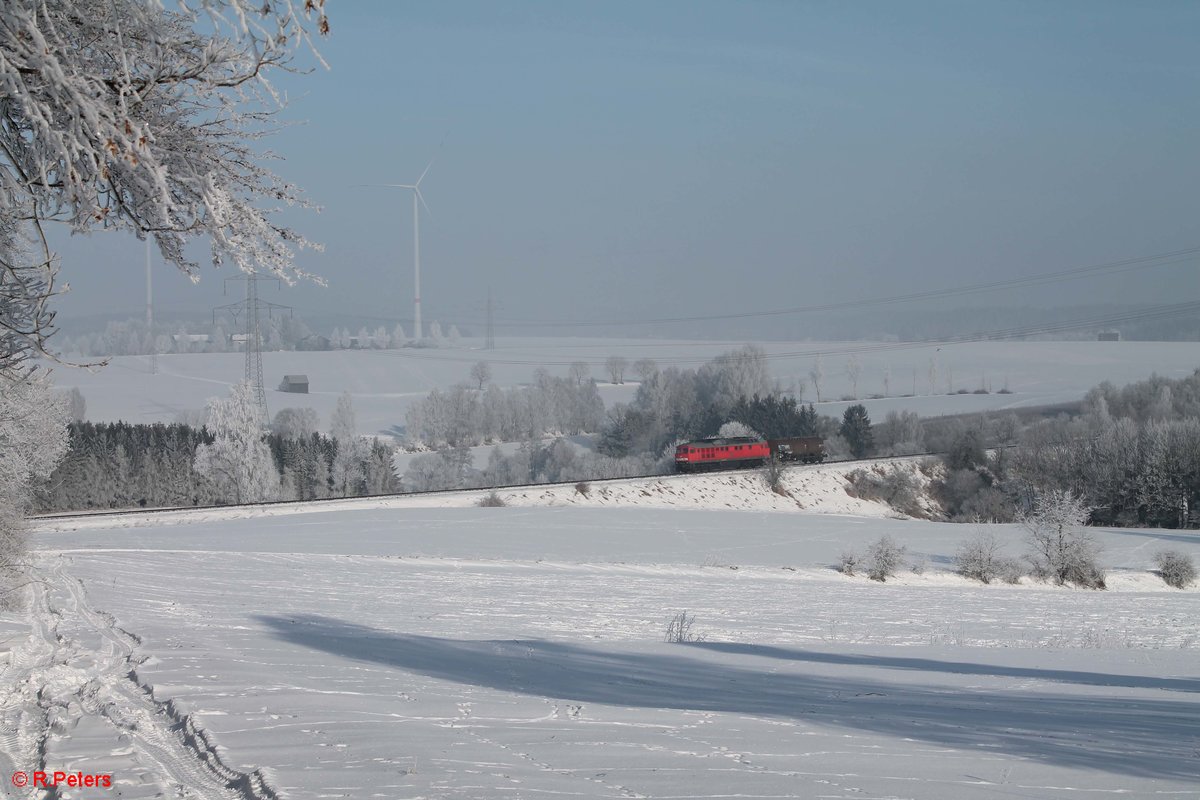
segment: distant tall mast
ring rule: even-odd
[[[494,321],[492,291],[490,285],[488,289],[486,315],[485,350],[495,350]]]
[[[150,374],[157,374],[157,354],[156,339],[154,331],[153,316],[151,253],[150,238],[147,234],[145,241],[146,291],[146,321],[147,335],[149,342],[149,350]]]
[[[422,339],[422,322],[420,294],[420,256],[419,233],[419,218],[418,201],[421,197],[419,189],[420,179],[412,188],[414,189],[413,202],[414,258],[414,338],[418,340]]]
[[[360,186],[371,186],[385,188],[413,189],[413,219],[414,267],[414,326],[413,339],[420,341],[423,337],[423,330],[421,304],[420,273],[419,208],[424,205],[426,213],[430,213],[420,189],[420,184],[433,165],[432,159],[414,184],[364,184]]]

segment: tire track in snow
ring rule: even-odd
[[[127,789],[136,786],[154,793],[198,800],[280,800],[280,796],[259,769],[246,773],[225,764],[211,738],[171,701],[158,702],[151,686],[139,678],[136,668],[144,661],[135,654],[141,639],[117,626],[112,616],[89,607],[81,583],[66,572],[63,556],[50,562],[45,581],[33,583],[29,635],[11,651],[9,661],[0,674],[0,686],[13,687],[0,693],[0,758],[10,770],[52,771],[66,767],[72,733],[85,719],[110,738],[112,758],[130,755],[129,767],[113,770],[114,782]],[[37,790],[29,788],[24,796],[37,797]]]

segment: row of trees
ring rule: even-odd
[[[348,394],[342,397],[331,421],[331,436],[317,432],[315,411],[286,408],[278,413],[271,431],[264,431],[252,393],[239,384],[227,398],[210,400],[205,426],[75,422],[63,429],[69,437],[69,453],[38,489],[37,506],[44,511],[207,505],[295,499],[302,500],[384,493],[397,490],[391,448],[375,440],[366,441],[356,435],[353,409]]]
[[[1046,492],[1069,492],[1090,510],[1090,521],[1101,524],[1164,527],[1191,526],[1200,497],[1200,371],[1179,380],[1156,377],[1119,388],[1105,382],[1086,396],[1082,414],[1023,422],[1013,415],[992,419],[980,417],[974,425],[958,421],[925,429],[926,440],[936,449],[945,449],[946,474],[938,484],[941,503],[951,519],[1009,521],[1028,513]]]
[[[506,485],[544,480],[586,480],[667,471],[675,443],[734,430],[761,437],[821,436],[833,457],[862,457],[875,452],[874,430],[864,405],[848,407],[841,422],[818,414],[812,404],[803,406],[772,383],[766,369],[765,352],[749,345],[718,357],[697,370],[659,369],[652,361],[642,360],[631,365],[641,381],[633,402],[615,406],[606,415],[594,381],[587,376],[586,364],[572,364],[567,378],[556,378],[539,368],[531,386],[506,391],[489,382],[492,373],[486,362],[478,362],[470,372],[471,386],[458,386],[444,392],[437,390],[408,410],[406,432],[410,445],[423,445],[440,451],[413,460],[405,474],[404,486],[414,490]],[[890,448],[920,448],[921,426],[915,415],[890,414],[885,425],[887,443]],[[517,454],[493,452],[486,470],[472,470],[468,447],[491,442],[523,442]],[[538,443],[546,437],[599,432],[596,452],[580,452],[561,441],[549,447]],[[614,357],[607,364],[613,382],[620,382],[629,364]]]
[[[544,369],[538,369],[530,386],[505,389],[491,383],[482,391],[461,384],[445,391],[435,389],[424,399],[413,404],[407,411],[405,430],[408,443],[437,449],[477,445],[489,442],[515,442],[552,435],[567,435],[598,431],[603,419],[604,405],[594,382],[552,376]]]
[[[188,323],[156,324],[153,334],[143,320],[109,321],[103,331],[82,334],[72,337],[62,335],[56,336],[56,344],[62,353],[84,357],[101,357],[131,355],[216,352],[237,352],[243,345],[232,336],[244,333],[244,325],[223,316],[210,323]],[[259,322],[263,349],[270,351],[306,349],[311,348],[314,338],[313,332],[301,318],[285,316],[265,317]]]
[[[616,458],[574,446],[563,437],[549,442],[531,439],[524,442],[513,452],[505,454],[499,446],[491,449],[485,468],[474,468],[470,449],[460,447],[417,456],[410,463],[404,474],[402,483],[405,491],[420,491],[463,488],[491,488],[534,483],[601,480],[667,472],[672,462],[648,454]]]
[[[641,453],[660,453],[677,441],[713,435],[726,422],[735,406],[745,398],[772,396],[776,388],[767,371],[765,352],[757,346],[748,345],[740,349],[721,356],[695,370],[683,370],[673,367],[654,371],[643,379],[631,404],[617,404],[609,411],[598,447],[602,454],[618,457]]]
[[[378,326],[371,330],[364,326],[359,328],[357,335],[348,328],[335,328],[329,339],[330,349],[396,349],[408,346],[421,346],[456,345],[461,342],[462,335],[456,325],[451,324],[445,331],[439,321],[434,321],[429,324],[427,337],[419,340],[410,339],[402,325],[398,323],[389,332],[385,326]]]
[[[90,357],[184,353],[217,353],[238,351],[243,347],[240,340],[233,337],[244,334],[244,325],[223,316],[210,323],[180,323],[158,324],[153,332],[141,320],[109,321],[102,331],[79,334],[73,337],[60,334],[55,338],[59,351],[73,356]],[[318,335],[299,317],[283,315],[261,319],[260,326],[263,349],[269,351],[329,349],[394,349],[416,344],[407,335],[402,325],[397,324],[389,331],[384,325],[374,328],[360,327],[356,335],[349,328],[335,327],[327,338]],[[445,334],[437,321],[430,323],[427,344],[458,344],[461,338],[458,328],[452,324]]]

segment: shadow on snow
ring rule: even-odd
[[[969,751],[1000,752],[1051,764],[1160,779],[1200,777],[1196,722],[1200,717],[1200,703],[1184,699],[1114,697],[1102,690],[1073,694],[980,688],[888,681],[880,670],[907,670],[927,675],[948,674],[1036,679],[1090,687],[1198,692],[1200,682],[882,656],[837,654],[752,645],[713,643],[661,646],[661,653],[609,652],[576,644],[535,640],[453,640],[380,630],[317,615],[259,617],[281,640],[352,659],[376,663],[444,680],[541,697],[630,707],[718,712],[790,719],[919,740]],[[795,668],[783,673],[778,665],[756,669],[722,662],[731,654],[791,661]],[[800,671],[804,662],[845,666],[845,676],[810,675]]]

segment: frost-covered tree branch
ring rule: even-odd
[[[257,148],[284,99],[268,82],[272,70],[292,70],[297,46],[311,45],[312,32],[328,32],[322,0],[183,0],[172,10],[153,0],[8,0],[0,5],[0,334],[0,369],[11,370],[32,351],[46,352],[53,316],[45,304],[55,291],[55,261],[40,235],[43,222],[63,223],[75,232],[118,228],[153,237],[164,259],[195,278],[199,266],[186,254],[187,243],[199,237],[209,239],[212,263],[271,272],[290,282],[306,274],[295,266],[296,251],[313,246],[304,236],[276,219],[283,206],[308,205],[297,188],[262,165],[270,156]]]

